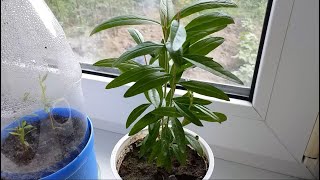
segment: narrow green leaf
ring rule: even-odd
[[[181,152],[177,144],[172,144],[171,147],[171,149],[174,155],[178,161],[181,165],[185,165],[186,163],[186,153],[181,153]]]
[[[176,51],[173,51],[172,46],[173,45],[169,42],[166,43],[166,48],[170,55],[170,56],[176,64],[180,67],[183,63],[184,59],[183,58],[183,52],[182,48]]]
[[[190,121],[185,118],[184,118],[182,122],[182,126],[185,126],[191,123]]]
[[[213,86],[209,84],[203,82],[193,81],[188,81],[184,82],[180,82],[179,84],[183,86],[185,88],[191,91],[204,95],[220,99],[228,101],[230,101],[228,96],[222,91],[220,89],[216,88]],[[189,118],[188,119],[191,121]]]
[[[201,55],[206,55],[222,44],[224,42],[224,38],[220,37],[211,37],[204,39],[197,42],[190,46],[189,49],[188,54]]]
[[[119,26],[132,25],[151,24],[160,24],[160,23],[154,20],[139,16],[127,15],[123,15],[125,16],[120,16],[112,18],[95,27],[91,33],[90,36],[98,32],[111,28]]]
[[[185,42],[190,42],[192,44],[205,37],[221,30],[222,30],[228,26],[226,25],[221,25],[223,26],[219,26],[209,27],[209,28],[204,30],[198,31],[195,29],[195,31],[191,32],[189,30],[189,34],[187,34],[187,41]]]
[[[21,135],[15,132],[9,132],[11,135],[19,136]]]
[[[147,99],[156,107],[159,107],[161,103],[162,99],[162,94],[158,92],[160,91],[156,90],[159,89],[159,88],[155,89],[151,89],[146,92],[146,93],[148,97]]]
[[[171,24],[170,33],[170,39],[171,47],[174,52],[177,51],[182,48],[182,46],[186,40],[186,31],[184,27],[181,23],[176,20],[173,20]]]
[[[191,146],[191,147],[195,149],[200,156],[203,156],[204,155],[203,150],[199,142],[196,138],[196,137],[193,136],[187,133],[186,132],[185,136],[187,140]]]
[[[144,42],[144,40],[143,36],[137,29],[131,28],[129,29],[128,30],[128,31],[131,36],[137,44],[140,44]]]
[[[210,9],[226,7],[226,8],[231,7],[237,7],[237,5],[229,1],[223,0],[206,0],[204,1],[199,1],[184,8],[177,13],[174,18],[178,18],[176,17],[182,18],[186,17],[190,15],[201,11]]]
[[[230,16],[226,14],[217,12],[212,12],[214,13],[206,14],[202,15],[192,20],[185,28],[187,32],[190,32],[199,31],[198,28],[202,29],[203,30],[207,29],[210,27],[214,27],[224,25],[233,24],[234,22],[233,18]]]
[[[174,101],[185,105],[189,105],[190,103],[190,98],[188,97],[177,97],[173,98]],[[211,101],[198,98],[193,97],[193,104],[208,105],[212,103]]]
[[[171,164],[172,166],[170,152],[170,147],[168,142],[164,140],[161,140],[161,151],[160,151],[158,156],[157,159],[157,166],[160,167],[164,167],[168,172],[171,168]]]
[[[161,143],[160,141],[156,141],[154,145],[152,147],[152,151],[148,159],[148,162],[151,163],[157,156],[159,154],[161,150]]]
[[[184,59],[189,62],[195,65],[200,68],[205,70],[213,74],[228,80],[241,84],[243,84],[243,82],[236,76],[230,72],[226,70],[218,63],[212,60],[212,58],[204,57],[206,56],[196,55],[185,55]]]
[[[174,7],[172,1],[173,0],[161,0],[160,3],[160,13],[161,25],[165,27],[167,27],[170,23],[174,15]]]
[[[28,129],[35,128],[31,125],[27,125],[23,128]]]
[[[147,126],[158,121],[160,117],[158,117],[150,113],[147,114],[140,119],[132,128],[129,133],[129,136],[131,136],[137,133]]]
[[[160,124],[159,120],[158,122],[157,122],[153,124],[149,125],[148,132],[149,130],[149,134],[146,136],[140,149],[140,153],[139,155],[140,159],[142,157],[151,150],[152,150],[152,145],[157,142],[156,141],[159,134]]]
[[[182,124],[181,123],[177,118],[170,118],[172,123],[172,132],[174,133],[174,137],[177,144],[179,148],[180,152],[180,153],[185,154],[186,152],[186,142],[185,135]]]
[[[143,104],[135,108],[130,114],[127,119],[126,124],[126,128],[128,128],[142,113],[150,106],[149,102],[148,104]]]
[[[153,114],[161,116],[176,117],[181,117],[181,116],[177,110],[173,107],[160,107],[150,112]]]
[[[171,77],[171,75],[161,72],[154,72],[144,77],[139,80],[132,86],[128,89],[124,95],[124,97],[130,97],[141,93],[151,89],[154,88],[158,87],[169,81]]]
[[[163,68],[164,69],[165,69],[167,64],[168,64],[167,52],[165,47],[163,47],[159,52],[159,66]]]
[[[222,113],[216,112],[210,112],[214,114],[214,116],[211,116],[204,113],[198,110],[194,110],[192,107],[192,111],[196,117],[197,117],[201,120],[207,121],[210,122],[216,122],[221,123],[227,120],[227,116]]]
[[[118,87],[124,85],[128,83],[137,81],[146,76],[150,75],[150,74],[161,70],[163,68],[158,67],[144,66],[140,66],[142,67],[137,67],[130,70],[122,74],[110,82],[106,87],[106,89],[109,89]]]
[[[177,109],[180,113],[182,115],[186,118],[193,123],[198,126],[203,126],[201,122],[188,108],[181,104],[176,102],[174,102],[174,104]]]
[[[223,29],[228,25],[234,23],[234,21],[231,16],[230,16],[220,13],[214,12],[216,13],[206,14],[198,17],[194,19],[185,27],[187,34],[187,41],[185,42],[189,42],[192,44],[197,41],[215,32],[219,31]]]
[[[164,126],[166,127],[163,127],[161,135],[161,140],[163,140],[167,142],[168,143],[169,143],[173,142],[174,138],[172,133],[169,127],[168,126]]]
[[[127,61],[134,58],[145,55],[154,53],[160,50],[160,49],[164,47],[164,46],[165,45],[156,43],[148,41],[146,42],[141,43],[136,46],[132,48],[131,48],[122,54],[113,64],[115,67],[123,62]]]
[[[141,65],[135,62],[136,61],[129,60],[127,61],[122,63],[118,65],[117,64],[117,68],[119,68],[119,69],[127,71],[134,68],[141,66]],[[112,58],[108,59],[104,59],[97,62],[93,64],[93,66],[102,67],[108,67],[112,68],[114,67],[113,64],[117,59],[115,58]]]

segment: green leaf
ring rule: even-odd
[[[157,107],[161,106],[162,99],[163,97],[163,93],[161,87],[160,87],[156,89],[151,89],[146,92],[146,94],[148,101],[152,103],[155,107]]]
[[[189,105],[190,103],[190,98],[188,97],[177,97],[173,98],[174,101],[182,104]],[[211,101],[198,98],[193,97],[193,104],[208,105],[212,103]]]
[[[20,136],[20,134],[15,132],[9,132],[11,135]]]
[[[161,140],[163,140],[167,142],[168,143],[174,142],[173,141],[174,139],[171,131],[169,127],[168,126],[164,126],[166,127],[163,127],[161,136]]]
[[[167,27],[170,23],[174,15],[174,7],[172,1],[173,0],[161,0],[160,3],[160,13],[161,25],[165,27]]]
[[[227,116],[221,113],[218,113],[212,112],[207,108],[204,106],[195,104],[194,107],[201,111],[201,112],[211,118],[209,119],[207,118],[203,119],[211,122],[218,122],[220,123],[227,120]]]
[[[211,37],[204,39],[197,42],[190,46],[189,49],[188,54],[201,55],[206,55],[212,51],[224,42],[224,38],[220,37]]]
[[[135,108],[130,114],[127,119],[126,124],[126,128],[128,128],[142,113],[150,106],[149,102],[148,104],[143,104]]]
[[[187,140],[191,146],[191,147],[195,149],[200,156],[203,156],[204,155],[203,150],[199,142],[196,138],[196,137],[193,136],[187,133],[186,132],[185,136]]]
[[[186,152],[186,142],[185,135],[181,122],[176,118],[171,118],[172,126],[172,132],[174,133],[174,137],[177,144],[179,148],[180,152],[180,153],[185,154]]]
[[[176,52],[177,51],[182,48],[182,46],[186,40],[186,31],[183,25],[179,22],[175,20],[173,20],[171,24],[170,33],[170,40],[172,51]]]
[[[213,74],[228,80],[241,84],[243,84],[243,83],[240,79],[230,72],[226,70],[218,63],[212,60],[212,58],[204,57],[206,56],[196,55],[185,55],[184,59],[189,62],[195,65],[200,68],[205,70]]]
[[[131,36],[137,44],[140,44],[144,42],[144,39],[142,35],[137,29],[131,28],[127,30],[129,31],[127,32],[129,32]]]
[[[148,41],[146,42],[141,43],[136,46],[132,48],[131,48],[122,54],[113,64],[113,66],[116,66],[128,60],[141,56],[154,53],[158,51],[165,46],[162,44],[155,43],[153,42]]]
[[[227,120],[227,116],[222,113],[216,112],[209,112],[215,115],[212,116],[207,114],[206,114],[203,112],[195,108],[191,108],[192,111],[195,115],[197,117],[201,120],[207,121],[210,122],[216,122],[221,123]]]
[[[176,102],[174,102],[174,104],[177,109],[180,113],[182,115],[186,118],[193,123],[198,126],[203,126],[203,125],[199,119],[191,112],[188,108],[181,104]]]
[[[173,107],[160,107],[150,112],[153,114],[161,116],[176,117],[181,117],[181,116],[177,110]]]
[[[185,126],[191,123],[190,121],[185,118],[184,118],[182,122],[182,126]]]
[[[187,42],[191,42],[191,44],[215,32],[219,31],[223,29],[228,25],[234,23],[234,21],[231,16],[230,16],[220,13],[214,12],[216,13],[206,14],[198,17],[194,19],[185,27],[187,34]]]
[[[160,24],[160,23],[154,20],[139,16],[127,15],[123,15],[125,16],[120,16],[112,18],[95,27],[91,33],[90,36],[98,32],[111,28],[119,26],[132,25],[151,24]]]
[[[158,87],[169,81],[172,75],[161,72],[154,72],[144,77],[139,80],[132,86],[128,89],[124,95],[124,97],[130,97],[141,93],[151,89],[154,88]]]
[[[199,1],[184,8],[177,13],[174,18],[180,17],[178,18],[183,18],[195,13],[205,10],[217,8],[228,7],[237,7],[237,5],[229,1],[219,0],[207,0],[203,1]]]
[[[158,117],[150,113],[147,114],[140,119],[132,128],[129,133],[129,136],[131,136],[137,133],[147,126],[158,121],[160,117]]]
[[[220,89],[216,88],[213,86],[209,84],[203,82],[193,81],[188,81],[184,82],[180,82],[179,84],[183,86],[185,88],[189,90],[203,95],[212,97],[228,101],[230,101],[228,96],[222,91]],[[189,117],[188,119],[190,120]]]
[[[149,75],[150,74],[161,70],[163,68],[158,67],[144,66],[140,66],[142,67],[137,67],[130,70],[122,74],[110,82],[106,87],[106,89],[109,89],[118,87],[124,85],[128,83],[137,81],[144,77]]]
[[[164,167],[168,172],[171,168],[171,164],[172,165],[171,161],[170,150],[170,146],[168,142],[169,141],[161,140],[161,151],[160,151],[158,156],[157,159],[157,166],[160,167]]]
[[[183,52],[182,48],[176,51],[173,51],[172,46],[173,45],[169,42],[166,43],[166,48],[170,55],[170,56],[174,62],[175,63],[180,67],[183,63],[184,59],[183,58]]]
[[[163,68],[164,69],[165,69],[167,64],[168,64],[167,52],[165,47],[163,47],[159,52],[159,66]]]
[[[35,128],[31,125],[27,125],[23,128],[26,129],[28,129]]]
[[[172,144],[171,147],[171,149],[176,158],[179,162],[181,165],[185,165],[186,163],[186,153],[181,153],[181,152],[177,144]]]
[[[198,31],[196,30],[192,32],[189,32],[189,34],[187,34],[187,41],[185,42],[190,42],[192,44],[205,37],[211,34],[219,31],[227,27],[227,25],[223,25],[221,26],[209,27],[209,28],[204,30]]]
[[[206,29],[207,29],[210,27],[215,27],[223,25],[233,24],[234,22],[233,18],[230,16],[226,14],[217,12],[212,12],[214,13],[206,14],[202,15],[192,20],[185,28],[187,32],[193,32],[199,28],[203,30]]]
[[[157,156],[160,152],[161,150],[161,143],[160,141],[156,141],[152,147],[152,151],[148,159],[148,162],[151,163]]]
[[[102,67],[108,67],[113,68],[113,63],[118,59],[114,58],[109,58],[111,59],[104,59],[97,62],[93,64],[93,66]],[[134,61],[130,60],[125,62],[124,62],[118,65],[117,64],[117,68],[122,69],[129,70],[133,68],[135,68],[140,66],[142,66]]]
[[[140,153],[139,155],[140,159],[142,157],[151,150],[152,145],[155,143],[159,134],[160,124],[159,120],[158,122],[157,122],[153,124],[149,125],[148,132],[149,130],[149,134],[146,136],[140,149]]]

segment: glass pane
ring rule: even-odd
[[[70,44],[74,51],[79,57],[79,61],[83,63],[91,64],[101,59],[113,57],[117,57],[127,49],[135,45],[128,32],[126,27],[110,29],[89,37],[91,30],[98,24],[114,16],[130,14],[141,15],[147,16],[154,19],[159,20],[158,6],[160,0],[64,0],[45,0],[56,16],[64,29]],[[229,26],[220,32],[214,34],[211,36],[220,36],[225,38],[225,42],[208,55],[212,57],[227,69],[235,74],[245,83],[245,87],[250,87],[253,76],[263,23],[268,0],[233,0],[240,7],[236,8],[208,10],[211,11],[223,11],[233,16],[235,20],[235,24]],[[198,68],[193,68],[188,70],[184,73],[183,78],[223,84],[234,84],[234,83],[215,76],[210,73]],[[142,32],[146,40],[159,41],[162,36],[162,29],[158,26],[142,25],[134,27]],[[199,0],[172,0],[178,9]],[[192,16],[184,19],[185,26]],[[138,58],[135,60],[143,62],[143,58]]]

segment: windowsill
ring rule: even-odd
[[[215,158],[215,167],[214,172],[213,179],[297,179],[292,177],[256,168],[237,163],[223,160],[224,159]],[[95,149],[98,163],[100,172],[100,179],[114,179],[110,166],[110,158],[112,150],[114,146],[117,142],[124,134],[120,134],[95,128]]]

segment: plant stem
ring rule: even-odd
[[[144,60],[146,65],[148,65],[147,60],[145,54],[144,56]]]

